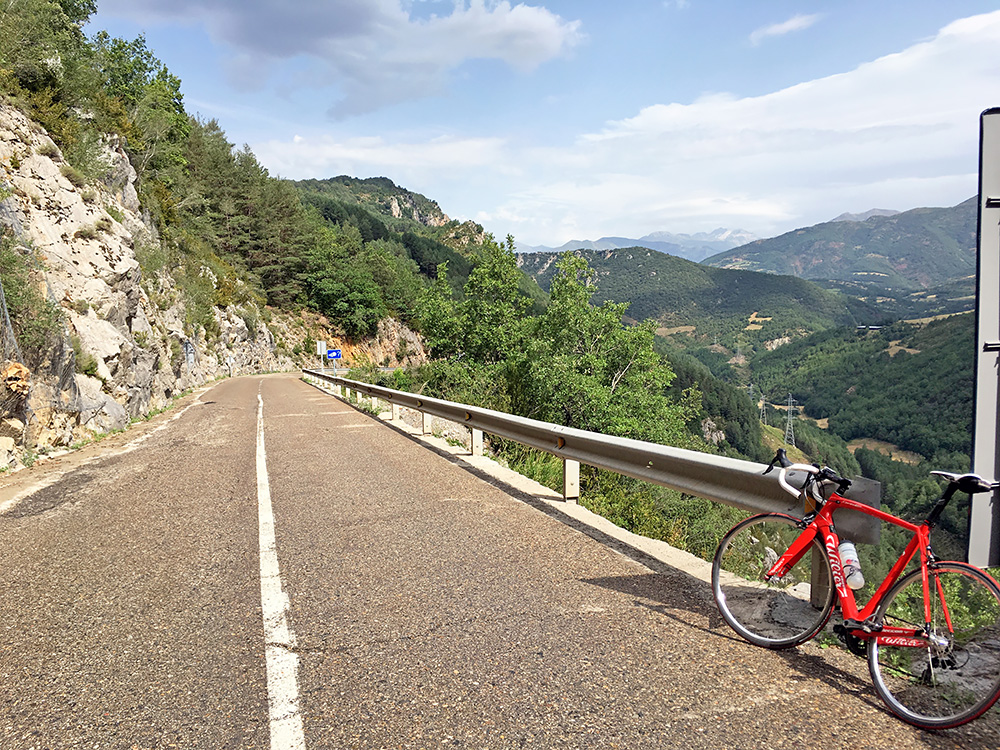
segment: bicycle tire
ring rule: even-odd
[[[956,562],[937,563],[930,568],[931,634],[934,639],[921,648],[891,645],[872,639],[869,643],[869,668],[876,691],[891,711],[905,722],[926,729],[946,729],[964,724],[982,715],[1000,698],[1000,588],[992,578],[974,566]],[[921,573],[919,569],[906,575],[891,588],[876,612],[876,622],[886,626],[923,628],[925,616]],[[946,607],[953,626],[950,631],[944,615]],[[941,592],[946,606],[942,606]]]
[[[788,515],[775,513],[753,516],[739,523],[722,538],[713,560],[712,585],[715,601],[724,619],[741,637],[758,646],[773,649],[789,648],[811,639],[825,626],[833,610],[835,590],[831,584],[832,578],[830,564],[823,546],[817,538],[813,540],[811,547],[781,580],[765,581],[764,574],[802,532],[798,520]],[[814,585],[814,565],[817,571]]]

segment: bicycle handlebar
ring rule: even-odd
[[[799,497],[805,489],[811,477],[815,476],[821,481],[829,481],[837,484],[840,492],[845,492],[851,485],[851,481],[839,476],[829,468],[816,465],[792,463],[787,457],[786,451],[782,448],[777,450],[775,457],[763,473],[766,474],[773,470],[776,465],[780,466],[778,480],[782,488],[794,497]],[[796,488],[787,481],[786,474],[790,471],[801,471],[807,473],[809,476],[801,488]]]
[[[852,485],[850,480],[840,477],[829,468],[815,465],[793,463],[788,459],[785,449],[778,449],[775,456],[763,473],[768,475],[776,466],[780,467],[778,479],[781,487],[792,496],[797,497],[804,496],[811,482],[825,481],[837,484],[840,493],[844,493]],[[1000,482],[987,480],[975,474],[967,474],[961,475],[933,470],[932,474],[940,476],[948,481],[949,485],[944,494],[937,502],[927,520],[930,525],[935,525],[948,502],[957,490],[970,495],[1000,489]],[[786,474],[790,471],[802,471],[808,475],[801,488],[796,488],[787,481]]]
[[[978,475],[970,473],[961,475],[940,471],[932,471],[930,474],[942,477],[948,482],[948,486],[939,500],[935,504],[925,522],[932,526],[937,524],[945,508],[955,493],[959,491],[971,495],[978,493],[994,491],[1000,487],[1000,483],[984,479]]]

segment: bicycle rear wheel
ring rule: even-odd
[[[873,638],[869,643],[869,669],[877,692],[892,712],[908,723],[927,729],[940,729],[958,726],[979,717],[995,703],[1000,695],[1000,589],[991,578],[975,567],[961,563],[949,562],[936,565],[929,570],[931,615],[930,636],[922,648],[889,645]],[[876,621],[887,627],[911,627],[923,631],[925,615],[923,590],[920,569],[903,577],[888,593],[876,613]]]
[[[781,514],[765,514],[751,517],[736,525],[721,541],[713,562],[712,583],[715,600],[724,619],[741,636],[755,645],[773,649],[789,648],[813,638],[828,621],[834,605],[831,569],[823,546],[817,539],[786,575],[779,579],[765,580],[765,573],[802,532],[795,518]]]

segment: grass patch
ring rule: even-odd
[[[78,239],[89,240],[94,240],[98,238],[98,231],[94,226],[86,225],[81,227],[74,233],[74,237]]]
[[[47,141],[38,146],[35,150],[38,155],[54,159],[60,158],[60,153],[58,148],[51,141]]]
[[[82,187],[87,183],[84,175],[72,166],[65,163],[60,168],[61,174],[73,185],[78,188]]]

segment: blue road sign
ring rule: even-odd
[[[341,349],[327,349],[327,359],[341,359]]]

